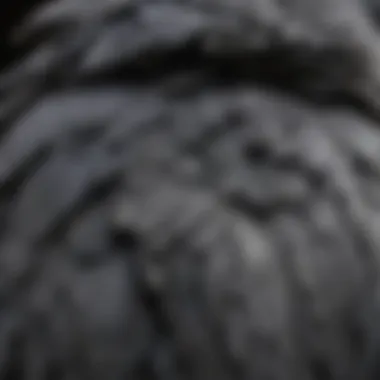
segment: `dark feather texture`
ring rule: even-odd
[[[4,26],[3,37],[9,54],[3,58],[0,82],[0,380],[376,380],[380,340],[378,291],[380,248],[380,133],[379,125],[380,43],[373,10],[354,0],[53,0],[22,10]]]

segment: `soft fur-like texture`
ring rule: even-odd
[[[2,129],[0,143],[0,380],[376,380],[379,341],[380,177],[380,41],[375,24],[375,9],[353,0],[54,0],[37,6],[10,29],[4,28],[4,40],[13,54],[4,56],[0,82],[0,117]]]

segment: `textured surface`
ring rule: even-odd
[[[0,380],[70,379],[197,380],[375,380],[373,364],[376,360],[376,291],[379,274],[380,220],[380,132],[378,126],[379,46],[377,32],[368,10],[355,0],[191,0],[58,0],[37,9],[8,38],[24,55],[0,77],[0,117],[2,128],[0,148]]]

